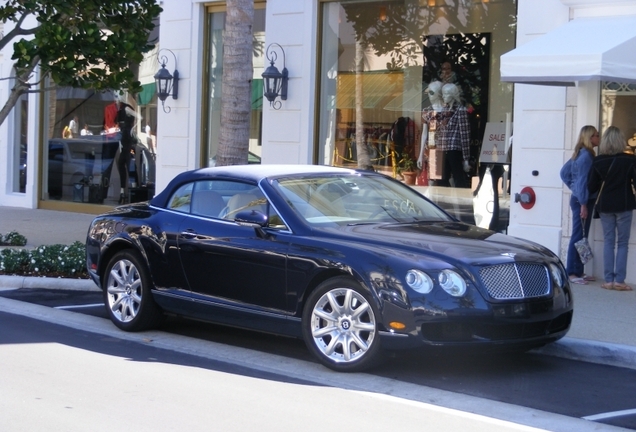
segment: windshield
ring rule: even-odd
[[[278,180],[275,185],[285,198],[290,207],[302,218],[311,224],[346,225],[369,223],[400,222],[416,222],[421,221],[434,222],[451,220],[445,213],[410,188],[383,176],[339,175],[321,175],[298,178],[287,178]]]

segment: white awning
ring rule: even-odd
[[[577,81],[597,80],[636,83],[636,15],[623,16],[586,18],[578,18],[501,56],[501,81],[505,82],[526,83],[548,85],[573,85]]]

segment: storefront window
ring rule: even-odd
[[[14,140],[14,150],[13,157],[14,163],[12,187],[13,192],[25,193],[26,189],[27,173],[27,154],[28,148],[27,144],[28,132],[28,94],[24,94],[18,100],[14,109],[15,116],[14,119],[14,129],[15,133]]]
[[[207,83],[209,99],[207,109],[207,121],[205,125],[206,146],[203,165],[214,166],[219,145],[219,138],[221,115],[222,81],[223,71],[223,33],[225,25],[226,12],[221,7],[211,7],[208,16],[208,46]],[[261,145],[263,86],[262,74],[264,69],[265,15],[265,8],[263,3],[255,3],[253,30],[253,75],[251,87],[251,106],[249,152],[248,163],[260,163],[261,157]]]
[[[636,112],[636,84],[632,84],[611,82],[602,82],[601,109],[601,132],[603,132],[610,126],[618,127],[623,133],[628,141],[629,151],[636,152],[636,123],[633,118],[633,113]]]
[[[503,123],[512,111],[513,85],[499,82],[499,57],[515,47],[516,0],[473,0],[457,1],[435,0],[401,0],[397,1],[345,1],[322,4],[322,39],[319,143],[316,152],[319,164],[353,166],[381,171],[400,179],[406,179],[405,172],[417,167],[417,185],[424,186],[429,196],[462,219],[474,223],[472,199],[480,180],[481,148],[487,123]],[[492,165],[487,161],[499,194],[503,193],[500,178],[505,170],[502,157]],[[487,164],[482,162],[482,174]]]
[[[156,97],[153,84],[144,84],[142,93],[135,96],[112,91],[100,92],[86,89],[59,87],[46,93],[45,102],[50,109],[48,117],[45,121],[45,135],[42,180],[42,200],[111,205],[149,200],[154,196],[156,150]],[[140,76],[142,83],[150,80]]]

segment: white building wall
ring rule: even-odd
[[[289,73],[288,99],[282,102],[280,110],[274,110],[265,102],[263,106],[262,155],[262,163],[305,164],[313,163],[313,145],[315,129],[315,92],[317,84],[316,68],[318,59],[317,42],[318,4],[317,0],[268,0],[266,11],[266,47],[272,43],[279,43],[285,51],[287,68]],[[276,66],[281,69],[280,58]]]
[[[517,203],[511,202],[509,234],[535,241],[550,248],[565,261],[571,230],[570,191],[562,183],[559,177],[561,165],[571,156],[580,128],[588,124],[599,127],[600,113],[600,82],[582,82],[571,88],[528,85],[516,85],[514,107],[514,146],[512,170],[512,196],[526,186],[534,187],[537,197],[536,205],[530,210],[525,210]],[[631,15],[636,14],[636,0],[519,0],[517,46],[522,44],[563,24],[569,20],[585,17]],[[603,238],[599,220],[593,220],[590,234],[596,258],[586,267],[586,272],[600,277],[603,273]],[[632,236],[628,266],[627,281],[636,281],[636,254],[634,254],[636,238]],[[536,176],[531,173],[535,170],[539,171]]]
[[[572,112],[567,106],[567,93],[565,87],[557,87],[530,85],[515,85],[514,105],[513,152],[512,164],[511,193],[512,197],[526,186],[532,187],[536,194],[536,203],[532,209],[525,210],[512,199],[510,206],[510,221],[508,234],[538,242],[559,254],[563,217],[562,212],[563,186],[558,173],[563,161],[564,143],[570,136],[568,124],[572,123]],[[569,8],[559,0],[519,0],[518,9],[517,47],[558,27],[569,20]]]
[[[157,112],[157,148],[156,193],[160,192],[176,174],[199,167],[199,157],[201,137],[201,108],[204,96],[201,91],[203,81],[202,70],[205,9],[202,1],[185,2],[181,0],[164,0],[161,4],[162,8],[159,49],[168,49],[175,54],[180,78],[178,99],[166,98],[165,105],[171,110],[167,113],[159,106]],[[173,54],[163,51],[169,62],[168,69],[172,73],[175,67]]]

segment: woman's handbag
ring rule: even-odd
[[[581,261],[584,265],[590,261],[593,257],[593,253],[590,245],[589,244],[588,239],[585,232],[585,228],[583,228],[583,234],[584,234],[583,238],[575,243],[574,245],[579,255]]]

